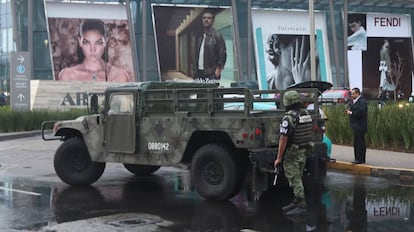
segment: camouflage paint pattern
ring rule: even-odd
[[[112,85],[106,90],[103,111],[98,115],[83,116],[76,120],[64,121],[59,122],[61,129],[55,133],[64,135],[64,130],[73,130],[80,131],[93,161],[155,165],[173,165],[181,162],[185,152],[193,138],[195,132],[218,132],[226,135],[235,148],[246,149],[265,147],[277,147],[279,135],[273,132],[278,130],[281,119],[285,113],[284,108],[267,112],[252,112],[251,106],[254,98],[251,91],[241,88],[215,88],[210,84],[156,82],[158,83],[129,83]],[[134,94],[134,110],[129,114],[112,116],[108,114],[110,95],[116,93]],[[240,111],[227,111],[222,108],[224,103],[233,101],[244,102],[247,107]],[[227,93],[237,93],[239,97],[226,98],[222,97]],[[189,96],[184,100],[177,96]],[[313,98],[312,102],[317,102],[317,98]],[[283,92],[276,90],[272,90],[276,93]],[[261,134],[256,134],[258,128]],[[206,138],[197,138],[201,141]]]
[[[285,174],[288,180],[290,185],[293,189],[293,192],[296,198],[304,199],[304,187],[302,181],[303,172],[305,165],[307,156],[306,155],[306,149],[299,149],[293,146],[289,148],[288,147],[284,155],[283,167],[284,167]]]
[[[250,135],[254,133],[255,126],[260,125],[260,120],[255,118],[221,117],[216,118],[214,117],[173,117],[169,118],[163,117],[157,117],[145,117],[141,119],[141,128],[139,131],[141,138],[139,142],[139,153],[148,158],[146,161],[160,165],[175,164],[181,161],[188,143],[195,132],[205,131],[206,132],[221,132],[227,134],[235,147],[240,148],[260,147],[263,143],[261,139],[250,139]],[[248,139],[243,138],[243,132],[250,134]],[[144,161],[141,158],[140,162]]]

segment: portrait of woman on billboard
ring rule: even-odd
[[[79,80],[84,81],[99,81],[122,82],[127,82],[132,80],[125,69],[118,67],[107,62],[107,46],[109,42],[106,33],[105,26],[102,20],[94,19],[85,19],[80,25],[78,39],[78,64],[68,67],[63,68],[59,73],[58,80],[67,81]]]
[[[260,9],[253,9],[252,14],[253,31],[255,46],[256,70],[260,89],[285,89],[291,85],[313,80],[330,82],[332,79],[329,60],[329,47],[327,41],[325,20],[324,14],[319,13],[315,14],[315,52],[311,51],[310,44],[311,40],[311,36],[309,32],[309,16],[306,12],[300,11],[266,10]],[[311,78],[311,55],[315,53],[315,76]]]
[[[407,97],[411,92],[412,80],[411,76],[412,70],[412,52],[411,38],[385,37],[368,37],[368,49],[363,55],[363,60],[362,73],[365,78],[363,80],[363,87],[367,96],[372,99],[376,99],[379,94],[389,95],[391,99],[396,94],[401,91]]]
[[[311,80],[310,73],[310,59],[309,40],[309,36],[285,35],[271,34],[268,39],[266,52],[268,56],[269,61],[273,64],[274,68],[267,76],[268,89],[284,89],[291,85]]]
[[[116,82],[128,82],[135,81],[134,69],[129,26],[126,14],[126,10],[123,6],[94,5],[93,12],[90,5],[70,3],[65,3],[47,2],[48,29],[51,53],[53,63],[54,79],[61,81],[85,81]],[[109,10],[114,11],[112,15],[104,17],[99,15]]]

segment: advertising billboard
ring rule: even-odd
[[[54,80],[63,81],[96,81],[119,82],[126,82],[135,81],[135,77],[133,65],[133,58],[131,46],[130,31],[127,15],[127,10],[124,5],[106,4],[96,4],[68,3],[45,1],[45,6],[48,23],[49,44],[53,65]]]
[[[162,5],[152,5],[152,6],[157,49],[158,64],[161,81],[173,80],[186,81],[216,82],[223,86],[230,86],[230,83],[234,81],[236,76],[238,75],[234,50],[234,41],[233,26],[230,8],[212,7],[198,7]]]
[[[372,99],[377,98],[382,92],[388,94],[391,99],[394,93],[404,96],[409,96],[412,90],[412,59],[411,19],[409,15],[399,14],[387,14],[371,13],[363,14],[350,13],[348,16],[348,55],[349,87],[357,87],[363,90],[365,96]]]
[[[311,80],[310,71],[310,32],[309,13],[306,11],[269,10],[260,9],[252,9],[252,15],[253,31],[255,42],[258,83],[261,89],[284,89],[290,85]],[[327,41],[325,17],[324,13],[316,12],[315,15],[316,55],[317,67],[315,80],[332,81],[332,77],[330,67],[329,49]]]

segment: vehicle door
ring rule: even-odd
[[[135,123],[136,111],[136,106],[134,103],[134,94],[131,92],[116,92],[111,94],[109,98],[107,114],[104,123],[104,129],[105,149],[109,152],[135,153],[136,129]]]

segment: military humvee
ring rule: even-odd
[[[98,180],[103,173],[106,162],[122,163],[128,171],[136,175],[148,175],[158,170],[161,166],[184,165],[189,166],[193,183],[197,192],[206,199],[221,200],[229,199],[239,192],[249,170],[252,175],[253,191],[258,192],[267,190],[272,184],[273,176],[273,162],[277,149],[279,137],[279,125],[285,109],[275,107],[283,100],[279,97],[287,90],[250,90],[246,88],[221,88],[214,84],[204,83],[145,82],[118,84],[108,87],[104,94],[103,106],[99,110],[96,97],[91,100],[92,114],[80,117],[74,120],[60,121],[50,121],[42,123],[42,139],[47,140],[61,139],[63,142],[55,153],[54,162],[55,171],[61,180],[70,185],[89,185]],[[312,88],[297,89],[302,95],[303,101],[315,104],[311,115],[315,119],[314,148],[310,155],[322,160],[319,165],[310,165],[311,173],[320,179],[325,173],[323,159],[326,155],[326,150],[322,149],[322,134],[317,125],[319,116],[317,96],[318,89]],[[255,104],[268,104],[270,109],[255,109]],[[238,108],[226,107],[234,103],[240,104]]]

